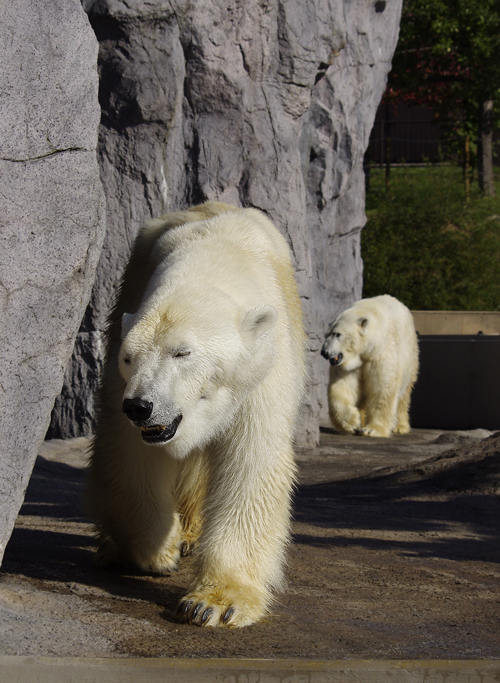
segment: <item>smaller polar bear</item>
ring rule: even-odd
[[[321,353],[331,363],[328,396],[330,418],[335,428],[342,433],[387,437],[393,432],[401,435],[410,431],[409,416],[410,395],[418,374],[418,342],[412,314],[407,307],[389,294],[357,301],[352,307],[345,311],[333,322],[328,330]]]

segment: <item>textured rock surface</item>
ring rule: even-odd
[[[136,231],[144,219],[213,198],[264,210],[288,238],[295,257],[296,270],[310,342],[310,383],[300,423],[299,442],[314,442],[318,437],[318,419],[325,396],[327,369],[317,354],[325,327],[342,306],[347,306],[361,294],[361,262],[358,236],[365,220],[362,160],[397,38],[401,0],[306,0],[231,2],[172,0],[83,0],[100,44],[102,122],[99,147],[101,171],[108,203],[108,232],[92,298],[81,332],[97,347],[105,316]],[[64,387],[68,400],[54,411],[51,437],[67,437],[85,433],[75,416],[76,406],[87,404],[86,426],[91,424],[92,400],[87,389],[73,390],[70,378]],[[88,348],[83,340],[78,347],[67,376],[87,372],[82,385],[93,386],[99,368],[99,357],[88,367],[81,363],[78,348]]]
[[[341,47],[331,67],[313,89],[311,107],[305,118],[300,145],[307,190],[307,224],[312,263],[312,287],[311,300],[305,303],[311,353],[309,404],[310,418],[314,425],[314,417],[328,418],[326,391],[329,369],[319,353],[328,324],[341,312],[362,296],[362,261],[360,251],[360,232],[365,223],[365,194],[363,160],[378,105],[383,93],[399,31],[401,4],[398,0],[385,2],[346,2],[337,2],[334,23]]]
[[[24,495],[39,446],[46,432],[54,400],[61,390],[64,369],[70,357],[76,333],[87,304],[104,234],[105,208],[96,155],[99,108],[97,98],[97,42],[85,14],[77,0],[17,0],[3,5],[0,26],[0,191],[2,197],[0,249],[0,561]]]

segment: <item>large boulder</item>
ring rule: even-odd
[[[139,225],[147,218],[214,198],[239,205],[256,207],[266,212],[288,239],[293,251],[309,340],[309,383],[297,437],[300,443],[316,443],[328,369],[317,353],[328,321],[361,294],[360,231],[365,221],[362,159],[397,39],[402,0],[330,0],[297,0],[235,3],[206,0],[83,0],[100,45],[100,97],[102,109],[99,156],[108,205],[108,231],[92,297],[68,372],[64,392],[53,414],[50,436],[75,436],[91,432],[93,415],[91,387],[95,386],[102,360],[100,339],[107,312]]]
[[[17,0],[3,5],[0,21],[0,192],[2,196],[0,248],[0,562],[22,502],[39,446],[46,433],[54,401],[61,390],[65,368],[71,355],[76,334],[88,302],[104,235],[105,205],[96,156],[97,135],[100,113],[97,96],[97,42],[86,16],[77,0]]]

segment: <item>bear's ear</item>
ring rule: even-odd
[[[358,319],[358,323],[362,329],[363,328],[366,329],[367,325],[368,327],[369,322],[368,318],[364,317]]]
[[[135,314],[124,313],[122,316],[121,327],[121,339],[123,340],[133,326],[136,318]]]
[[[272,306],[264,305],[246,312],[241,324],[241,332],[243,337],[254,342],[272,330],[276,323],[278,315],[276,310]]]

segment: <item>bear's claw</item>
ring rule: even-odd
[[[214,611],[212,607],[207,607],[205,603],[201,602],[198,603],[193,606],[193,601],[184,602],[183,600],[179,605],[176,611],[176,615],[180,620],[188,622],[189,624],[193,624],[203,626],[209,621]]]
[[[210,618],[213,613],[213,609],[209,607],[204,611],[200,621],[201,625],[204,625],[209,618]]]
[[[180,548],[180,555],[182,558],[187,557],[192,554],[192,545],[187,541],[183,541]]]
[[[187,601],[185,602],[181,602],[178,606],[176,611],[176,615],[180,618],[185,620],[193,604],[193,602],[191,601]]]
[[[199,613],[202,609],[204,605],[202,604],[204,603],[198,603],[192,612],[190,619],[190,623],[191,623],[196,620],[197,617]]]
[[[222,620],[224,624],[227,624],[235,612],[235,608],[234,607],[230,607],[226,612],[223,617]]]
[[[180,620],[192,624],[200,626],[219,626],[217,625],[231,626],[230,622],[236,613],[236,609],[233,605],[224,610],[220,611],[212,606],[208,606],[203,602],[194,603],[190,600],[188,601],[181,601],[177,608],[175,615]]]

